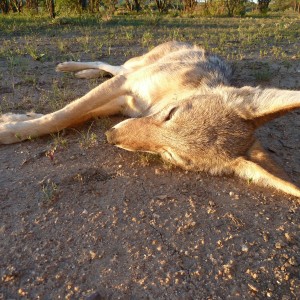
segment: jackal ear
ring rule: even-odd
[[[275,89],[266,89],[247,87],[243,87],[245,88],[241,88],[237,91],[236,108],[241,114],[242,118],[253,120],[256,125],[259,126],[290,111],[295,109],[300,108],[300,91],[283,90]]]
[[[276,166],[276,165],[258,143],[255,143],[250,150],[247,157],[241,157],[236,160],[233,165],[233,171],[240,177],[257,184],[263,186],[269,186],[288,194],[300,198],[300,189],[296,186],[287,180],[288,177],[283,170]]]

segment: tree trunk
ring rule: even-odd
[[[26,3],[26,7],[31,10],[35,10],[38,14],[38,0],[27,0]]]
[[[258,0],[258,10],[262,13],[266,13],[268,11],[268,7],[271,0]]]
[[[86,10],[87,8],[87,0],[79,0],[79,2],[81,6],[82,10]]]
[[[183,0],[184,6],[184,10],[187,11],[191,12],[194,11],[195,8],[197,4],[197,1],[195,0]]]
[[[23,3],[22,0],[19,0],[18,5],[18,12],[20,13],[22,10]]]
[[[126,0],[126,6],[129,11],[132,11],[136,9],[135,1],[131,0]]]
[[[160,13],[161,12],[167,11],[168,1],[169,0],[157,0],[155,1],[157,6],[157,7]]]
[[[89,9],[89,11],[93,13],[99,9],[99,6],[96,5],[99,5],[98,1],[92,0],[88,0],[90,1],[84,0],[88,3]]]
[[[50,17],[54,19],[56,16],[55,9],[55,5],[54,0],[47,0],[47,5],[50,16]]]
[[[7,14],[9,11],[9,0],[4,0],[4,5],[3,10],[4,14]]]
[[[299,4],[298,0],[295,0],[294,3],[294,11],[300,13],[300,2]]]
[[[141,8],[139,0],[134,0],[135,6],[136,11],[138,12],[142,9]]]

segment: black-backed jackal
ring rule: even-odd
[[[59,110],[45,115],[31,113],[22,115],[9,113],[1,116],[0,122],[0,143],[4,144],[15,143],[33,136],[38,136],[58,131],[94,117],[122,114],[131,118],[116,125],[106,133],[109,142],[121,148],[132,151],[144,151],[158,153],[166,160],[185,169],[208,171],[212,174],[234,173],[241,177],[263,185],[270,186],[289,194],[300,198],[300,189],[291,183],[279,178],[280,171],[255,139],[253,131],[261,125],[289,111],[300,107],[300,91],[255,88],[251,87],[236,88],[229,85],[230,69],[222,59],[206,52],[201,48],[178,42],[168,42],[157,47],[143,56],[131,59],[121,66],[112,66],[102,62],[68,62],[57,65],[57,71],[68,72],[76,72],[76,77],[87,78],[96,78],[107,72],[114,76],[78,99]]]

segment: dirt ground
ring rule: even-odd
[[[66,130],[58,136],[48,136],[12,145],[1,145],[0,150],[0,299],[183,299],[300,299],[300,206],[296,199],[270,189],[258,187],[234,177],[213,177],[204,173],[187,172],[164,164],[156,157],[127,152],[116,148],[106,143],[104,133],[107,127],[117,122],[120,118],[94,121],[75,129]],[[2,81],[0,88],[0,101],[16,102],[28,94],[40,108],[47,110],[38,102],[43,92],[52,88],[53,80],[57,81],[58,88],[66,88],[76,96],[83,94],[96,84],[55,73],[55,63],[51,61],[37,61],[28,56],[23,56],[27,63],[27,74],[38,77],[33,85],[18,71],[13,76],[15,90],[11,85],[11,79]],[[294,111],[262,128],[258,133],[259,139],[277,162],[284,168],[295,183],[300,185],[300,111]],[[300,61],[292,61],[292,66],[287,67],[279,61],[269,61],[271,77],[264,85],[282,88],[300,89]],[[257,85],[254,70],[260,70],[266,62],[249,58],[235,64],[234,85]],[[7,60],[0,60],[0,71],[10,77]],[[124,59],[115,55],[110,58],[116,63],[122,63]],[[19,108],[31,109],[24,99]]]

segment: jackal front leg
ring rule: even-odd
[[[272,187],[287,194],[295,196],[300,198],[300,190],[297,186],[274,175],[270,173],[262,167],[256,163],[241,157],[235,161],[233,165],[233,169],[236,174],[240,177],[250,181],[259,185]]]
[[[56,70],[58,72],[75,72],[75,76],[79,78],[87,78],[85,79],[97,78],[105,76],[109,74],[114,75],[112,76],[124,74],[127,70],[122,66],[113,66],[103,62],[78,62],[70,61],[68,62],[61,63],[57,65]]]

